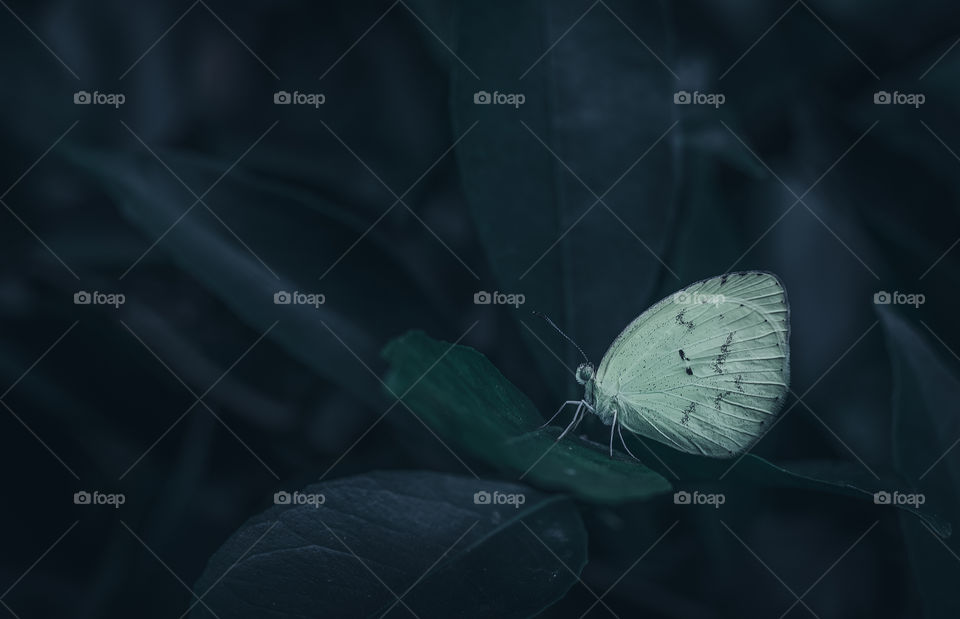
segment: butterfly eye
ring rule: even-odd
[[[594,369],[592,365],[588,363],[583,363],[578,366],[576,373],[576,379],[578,383],[585,384],[594,378]]]

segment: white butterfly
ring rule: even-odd
[[[578,424],[586,410],[597,415],[605,425],[611,425],[610,452],[612,456],[614,429],[627,450],[620,427],[686,452],[711,457],[730,457],[746,451],[760,436],[782,407],[789,384],[789,308],[784,287],[774,274],[749,270],[701,280],[654,304],[625,328],[603,357],[597,370],[588,362],[578,366],[575,379],[586,387],[583,399],[565,402],[547,424],[569,404],[578,404],[574,417],[557,441]]]

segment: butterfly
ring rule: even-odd
[[[583,399],[564,402],[546,426],[568,405],[577,404],[574,418],[556,440],[560,440],[577,425],[588,411],[598,416],[603,424],[610,426],[610,453],[612,457],[614,431],[619,433],[622,445],[630,453],[622,434],[622,429],[665,444],[684,452],[718,458],[737,456],[752,447],[780,411],[789,388],[789,307],[784,287],[776,275],[761,270],[730,273],[699,281],[657,302],[629,324],[613,342],[596,368],[587,360],[576,369],[576,380],[585,387]]]

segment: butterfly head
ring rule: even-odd
[[[593,380],[595,373],[594,367],[591,363],[587,362],[579,365],[576,371],[576,379],[579,384],[584,385]]]

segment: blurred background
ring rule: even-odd
[[[403,408],[393,408],[379,381],[382,346],[412,328],[479,349],[546,414],[580,391],[569,372],[580,355],[528,311],[545,311],[597,362],[619,331],[654,301],[698,279],[733,270],[764,269],[783,278],[792,308],[792,390],[801,400],[754,450],[776,462],[817,460],[861,465],[867,475],[897,473],[941,499],[940,514],[957,525],[956,481],[960,475],[956,307],[958,239],[960,16],[947,4],[840,2],[628,2],[624,0],[451,3],[427,0],[339,2],[5,2],[0,10],[2,161],[0,184],[0,436],[5,497],[1,523],[0,611],[15,617],[175,617],[185,611],[208,558],[245,520],[269,506],[275,491],[379,469],[465,472],[455,457]],[[579,505],[591,540],[583,579],[609,606],[622,617],[863,616],[955,616],[960,544],[868,502],[795,490],[725,488],[741,498],[725,510],[681,510],[667,498],[612,507]],[[595,599],[577,583],[544,617],[580,616]],[[119,507],[74,504],[74,492],[124,495]],[[523,295],[523,305],[475,303],[480,292]],[[635,563],[675,519],[680,525]]]

